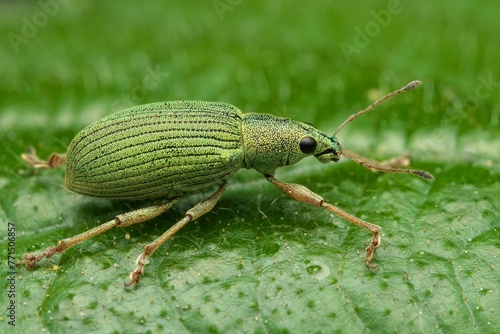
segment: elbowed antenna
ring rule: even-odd
[[[412,89],[420,85],[422,81],[414,80],[416,81],[412,81],[403,87],[397,90],[390,93],[376,101],[368,107],[365,109],[349,116],[348,119],[341,124],[334,133],[333,136],[337,136],[336,135],[344,126],[358,117],[368,112],[373,109],[378,105],[387,100],[399,94]]]
[[[412,174],[421,178],[426,179],[433,180],[434,178],[429,172],[421,170],[404,169],[404,168],[387,167],[374,163],[369,162],[359,159],[357,155],[346,150],[343,150],[341,154],[346,157],[358,164],[365,167],[377,170],[386,172],[401,173]],[[333,135],[334,137],[344,126],[358,117],[368,112],[373,109],[378,105],[387,100],[399,94],[412,89],[420,85],[421,81],[416,80],[412,81],[403,87],[397,90],[390,93],[379,99],[365,109],[349,116],[338,128]]]
[[[434,180],[433,175],[426,171],[391,167],[386,167],[376,164],[374,164],[360,160],[355,156],[350,154],[343,150],[342,155],[350,159],[356,163],[360,165],[368,168],[375,169],[380,171],[396,173],[401,173],[412,174],[421,178],[430,180]]]

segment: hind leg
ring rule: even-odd
[[[57,246],[51,246],[45,249],[44,251],[36,253],[26,253],[23,257],[22,261],[18,262],[15,266],[20,266],[24,264],[29,268],[34,268],[37,262],[45,258],[49,258],[56,253],[60,253],[74,246],[115,227],[124,227],[139,223],[143,223],[152,219],[163,213],[172,207],[179,198],[173,198],[164,203],[143,208],[130,212],[118,215],[112,220],[82,233],[66,239],[60,240]]]
[[[53,169],[65,163],[66,159],[66,154],[52,153],[47,161],[42,160],[37,156],[36,151],[33,147],[30,147],[28,153],[21,154],[21,158],[36,168],[51,168]]]

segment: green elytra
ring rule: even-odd
[[[32,268],[43,258],[52,256],[105,231],[118,226],[123,227],[147,221],[168,210],[182,195],[202,192],[217,186],[215,192],[186,212],[185,217],[172,226],[160,237],[145,247],[145,251],[136,260],[137,267],[130,275],[130,281],[126,285],[138,282],[150,255],[188,222],[196,219],[210,211],[215,205],[225,189],[227,181],[241,168],[258,170],[271,182],[295,199],[311,205],[324,208],[372,232],[372,240],[366,251],[365,262],[372,269],[376,267],[371,261],[375,249],[380,243],[380,226],[366,222],[324,201],[322,197],[301,185],[279,181],[274,176],[275,169],[294,164],[307,156],[313,156],[322,162],[338,161],[342,154],[359,164],[382,171],[408,173],[427,179],[434,178],[428,172],[391,167],[369,162],[359,156],[342,149],[334,135],[347,123],[372,109],[386,99],[417,86],[421,82],[412,82],[404,87],[382,98],[364,110],[350,116],[332,136],[316,129],[312,125],[268,114],[244,114],[237,108],[226,103],[191,101],[181,101],[154,103],[135,107],[112,114],[80,131],[71,142],[66,154],[52,154],[48,161],[39,160],[34,151],[23,155],[23,159],[38,168],[55,168],[66,162],[65,184],[68,189],[77,193],[103,198],[133,200],[163,198],[165,202],[119,215],[110,221],[78,235],[60,241],[58,245],[49,247],[42,252],[25,255],[20,263]]]

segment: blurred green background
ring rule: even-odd
[[[499,127],[500,51],[498,42],[500,2],[496,1],[337,1],[293,2],[231,0],[162,2],[41,0],[0,2],[0,74],[0,193],[2,280],[0,331],[64,333],[70,330],[105,333],[157,332],[184,333],[361,333],[500,333],[499,297],[500,217],[500,132]],[[169,212],[146,224],[110,231],[40,264],[33,272],[19,267],[15,275],[15,297],[9,296],[7,223],[15,225],[17,259],[25,252],[39,250],[146,203],[99,200],[69,193],[63,187],[63,170],[32,171],[19,157],[32,144],[42,157],[65,150],[74,135],[85,126],[114,111],[143,103],[181,99],[231,102],[245,112],[265,112],[310,122],[329,134],[352,113],[362,109],[378,97],[415,79],[423,80],[422,87],[397,97],[343,129],[338,137],[350,150],[381,160],[403,153],[412,153],[412,166],[432,172],[437,179],[432,183],[406,175],[374,173],[348,161],[323,166],[312,158],[277,172],[279,180],[303,184],[354,215],[382,226],[382,243],[373,256],[380,269],[372,272],[362,263],[370,233],[320,209],[295,202],[252,170],[238,173],[214,211],[187,226],[154,254],[139,285],[128,290],[122,286],[144,246],[161,234],[204,196],[190,195]],[[10,327],[7,306],[15,302],[15,327]]]

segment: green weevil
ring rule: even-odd
[[[32,269],[41,259],[50,257],[114,227],[124,227],[148,221],[170,209],[181,196],[202,192],[218,187],[212,194],[186,212],[185,217],[173,225],[161,236],[146,246],[144,251],[136,260],[136,269],[130,273],[130,282],[124,282],[127,286],[138,282],[149,257],[154,251],[187,223],[196,219],[212,210],[226,188],[227,181],[241,168],[254,169],[263,174],[265,178],[296,200],[315,206],[324,208],[372,232],[372,241],[366,249],[365,263],[372,269],[377,267],[371,262],[375,248],[380,244],[380,226],[366,222],[324,201],[322,197],[302,185],[282,182],[273,176],[277,168],[291,165],[308,156],[313,156],[321,162],[337,162],[342,155],[365,167],[390,172],[410,173],[426,179],[433,179],[432,175],[425,171],[396,168],[400,166],[378,164],[344,149],[335,136],[342,127],[359,116],[367,112],[383,101],[419,85],[420,81],[413,81],[403,87],[381,98],[365,109],[351,116],[330,136],[309,124],[267,114],[250,113],[244,114],[236,107],[225,103],[190,101],[180,101],[146,104],[114,113],[87,127],[77,134],[70,144],[66,154],[52,154],[46,162],[38,158],[35,151],[22,155],[23,159],[37,168],[55,168],[66,162],[65,185],[71,191],[90,196],[122,200],[165,199],[162,203],[118,215],[112,220],[78,235],[59,241],[58,245],[49,247],[42,252],[25,254],[19,265],[23,264]]]

